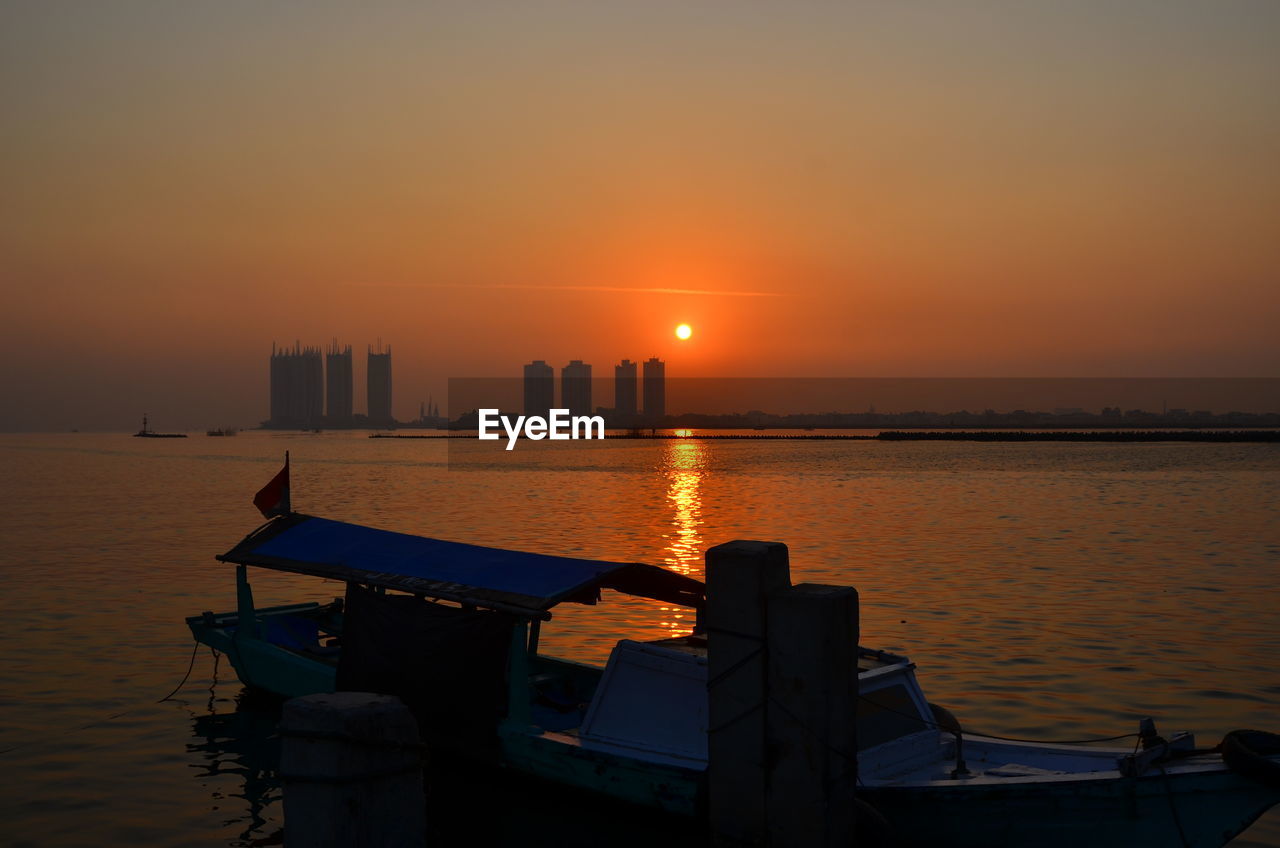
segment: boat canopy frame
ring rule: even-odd
[[[602,588],[701,610],[705,603],[705,586],[701,581],[654,565],[565,557],[478,546],[389,531],[292,512],[275,516],[216,560],[374,586],[505,612],[529,619],[549,620],[551,607],[563,602],[596,604]]]

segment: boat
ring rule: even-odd
[[[500,550],[392,532],[295,513],[274,516],[217,560],[236,565],[237,610],[193,616],[186,620],[196,640],[226,654],[244,684],[288,697],[339,690],[397,694],[414,710],[428,746],[562,784],[686,816],[705,815],[708,762],[708,639],[702,621],[707,589],[701,581],[654,566]],[[1018,741],[966,731],[946,711],[929,704],[906,656],[858,647],[857,798],[901,845],[1202,846],[1223,846],[1280,800],[1280,737],[1255,731],[1233,731],[1218,748],[1197,748],[1190,733],[1160,736],[1146,719],[1128,747]],[[653,641],[619,640],[604,668],[541,653],[540,630],[561,603],[596,604],[605,589],[693,609],[693,633]],[[255,608],[247,568],[251,566],[344,582],[346,595],[333,601]]]
[[[134,437],[153,438],[186,438],[188,434],[182,433],[161,433],[153,431],[148,428],[148,419],[144,413],[141,430],[134,434]]]
[[[216,428],[207,430],[206,435],[210,437],[219,437],[234,436],[238,434],[238,429],[233,427],[226,428]]]

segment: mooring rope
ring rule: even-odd
[[[1004,741],[1027,743],[1060,744],[1087,744],[1099,742],[1117,741],[1122,739],[1139,737],[1139,733],[1130,733],[1109,737],[1100,737],[1087,739],[1069,740],[1036,739],[1012,737],[990,734],[966,728],[962,731],[967,735],[994,739]],[[859,693],[858,698],[873,704],[878,708],[905,718],[911,719],[932,728],[949,732],[953,732],[948,728],[944,727],[937,722],[925,719],[916,714],[900,711],[872,699],[867,695]]]
[[[197,640],[194,644],[187,671],[182,680],[168,695],[156,701],[137,705],[130,708],[56,734],[52,734],[0,749],[0,756],[6,755],[14,751],[43,744],[105,724],[138,711],[143,706],[147,704],[158,704],[170,700],[187,682],[194,668],[195,659],[200,644]],[[214,650],[215,662],[218,652]]]
[[[165,696],[155,703],[162,703],[169,700],[185,685],[191,674],[194,667],[195,659],[200,643],[197,639],[193,643],[193,648],[186,673],[176,687]]]

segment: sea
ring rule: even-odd
[[[862,644],[909,655],[929,700],[951,709],[968,729],[1045,740],[1091,738],[1134,732],[1141,717],[1153,716],[1161,733],[1190,729],[1207,746],[1234,728],[1280,729],[1280,445],[703,440],[695,430],[678,439],[571,442],[505,455],[468,440],[369,439],[366,432],[287,433],[244,431],[235,436],[150,439],[102,433],[0,434],[0,610],[0,844],[18,846],[159,846],[214,848],[280,844],[283,822],[275,727],[280,705],[244,692],[225,659],[194,647],[184,617],[234,609],[234,567],[214,560],[262,522],[250,501],[291,453],[292,507],[300,512],[438,538],[554,554],[652,563],[701,577],[706,548],[735,538],[780,541],[789,546],[793,579],[857,587]],[[618,844],[640,832],[645,843],[679,844],[674,831],[593,799],[460,778],[452,797],[467,796],[481,812],[454,816],[446,844],[542,845]],[[689,611],[607,593],[599,607],[563,605],[543,628],[542,651],[602,663],[619,637],[650,639],[690,631]],[[255,569],[252,580],[259,605],[334,598],[342,584]],[[1232,844],[1280,847],[1280,810],[1272,810]]]

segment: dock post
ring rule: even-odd
[[[858,610],[858,593],[851,587],[804,583],[770,596],[768,611],[768,682],[767,739],[771,753],[766,808],[770,845],[798,848],[846,848],[855,845],[855,796],[857,780],[856,741]]]
[[[790,586],[788,550],[782,543],[737,540],[706,550],[707,599],[705,620],[708,642],[708,761],[706,793],[712,844],[718,846],[761,846],[768,843],[766,811],[768,757],[765,720],[768,673],[766,639],[768,596]]]
[[[304,696],[285,703],[278,733],[282,739],[280,773],[283,783],[284,836],[286,848],[337,848],[356,846],[363,848],[420,848],[426,844],[426,819],[422,772],[425,761],[417,724],[410,710],[397,697],[370,693],[342,692]]]

